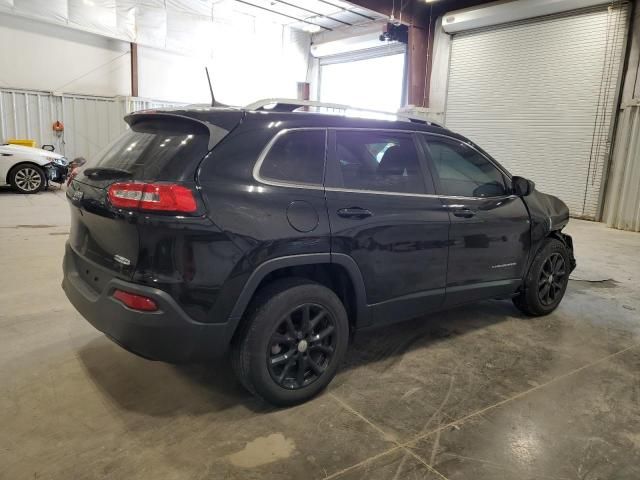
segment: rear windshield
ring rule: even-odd
[[[193,179],[197,165],[208,151],[209,131],[205,126],[193,121],[171,118],[173,119],[150,119],[137,122],[84,166],[79,176],[89,181],[96,181],[114,179],[156,180],[172,181]]]

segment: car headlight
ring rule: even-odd
[[[48,159],[52,162],[58,165],[63,166],[67,166],[68,164],[68,163],[67,159],[63,157],[61,158],[57,158],[49,157]]]

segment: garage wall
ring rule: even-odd
[[[612,163],[612,170],[610,175],[609,192],[605,212],[605,220],[608,226],[619,229],[640,232],[640,101],[633,105],[627,105],[620,114]]]
[[[435,20],[435,27],[433,35],[433,47],[432,66],[429,81],[429,90],[428,94],[429,102],[429,107],[434,113],[444,115],[446,104],[451,44],[451,36],[444,31],[442,27],[443,17],[440,17]]]
[[[615,142],[609,174],[604,218],[608,226],[615,228],[640,232],[640,1],[636,1],[634,7],[634,17],[631,30],[627,72],[625,78],[614,142]]]
[[[246,105],[260,98],[277,97],[295,98],[297,93],[297,81],[306,81],[309,56],[310,38],[308,34],[259,19],[245,16],[242,20],[243,29],[236,29],[234,25],[220,24],[216,27],[214,45],[221,45],[209,56],[196,55],[188,56],[165,50],[142,46],[138,47],[139,77],[139,95],[143,97],[169,100],[190,103],[201,103],[211,101],[204,68],[208,66],[217,101],[232,105]]]
[[[455,34],[452,43],[446,109],[446,125],[481,145],[512,172],[533,179],[541,191],[558,196],[567,203],[573,216],[595,219],[600,215],[601,198],[612,139],[612,121],[616,103],[627,30],[628,5],[623,2]]]
[[[142,6],[132,0],[116,3],[137,15],[137,20],[153,28],[153,11],[169,23],[171,36],[165,31],[162,41],[166,48],[140,45],[138,49],[138,78],[140,99],[131,99],[130,43],[68,27],[74,22],[71,10],[60,8],[67,1],[23,0],[16,2],[0,0],[0,144],[11,138],[31,138],[39,144],[52,144],[69,158],[93,155],[126,127],[122,119],[126,112],[138,109],[190,103],[209,103],[210,97],[204,67],[209,67],[217,100],[234,105],[244,105],[264,97],[296,97],[297,81],[304,81],[307,77],[310,35],[260,17],[227,9],[222,18],[213,19],[212,1],[193,2],[153,0],[154,7]],[[189,30],[203,27],[203,19],[190,23],[194,19],[178,11],[183,7],[193,8],[204,5],[209,13],[205,40],[193,45],[194,36],[188,34]],[[51,128],[56,119],[65,123],[65,136],[56,137]],[[38,14],[41,20],[5,13],[19,8],[21,13]],[[161,33],[154,28],[135,30],[141,37]],[[90,21],[95,11],[88,9],[81,21]],[[169,19],[165,10],[168,4],[177,12]],[[94,3],[107,7],[115,2],[106,0]],[[78,7],[87,2],[74,1],[69,4]],[[70,25],[64,26],[50,23],[53,21]]]
[[[0,14],[0,87],[67,92],[105,96],[130,95],[130,60],[128,43],[37,21],[13,16]]]
[[[203,67],[208,66],[214,80],[215,92],[220,101],[235,104],[246,104],[262,97],[296,97],[296,82],[307,80],[310,35],[259,15],[260,11],[229,0],[218,1],[106,0],[87,2],[60,0],[53,2],[41,0],[0,1],[0,87],[102,96],[131,95],[130,40],[138,43],[139,96],[191,103],[208,102],[210,96]]]
[[[179,102],[192,103],[208,102],[210,97],[204,67],[209,65],[207,59],[200,59],[148,47],[138,46],[138,64],[139,68],[138,87],[139,94],[143,97],[165,99],[171,99]]]

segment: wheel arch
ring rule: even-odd
[[[44,179],[46,183],[47,180],[45,171],[44,173],[44,168],[47,164],[52,162],[47,162],[43,164],[39,164],[31,160],[24,160],[16,163],[10,167],[6,175],[5,179],[6,183],[12,185],[10,180],[13,173],[18,167],[25,165],[29,165],[37,167],[43,171]]]
[[[553,238],[558,240],[562,242],[565,246],[571,250],[573,250],[573,244],[571,236],[568,235],[561,232],[561,229],[557,229],[549,232],[549,233],[546,238]]]
[[[559,228],[550,232],[547,238],[553,238],[558,240],[564,244],[568,251],[570,259],[570,268],[572,272],[575,268],[576,262],[574,253],[573,240],[571,236],[562,232]]]
[[[526,279],[535,259],[543,248],[547,240],[554,239],[559,241],[566,246],[570,257],[570,267],[572,272],[576,268],[576,263],[574,255],[573,245],[573,241],[571,236],[562,232],[561,229],[556,229],[550,230],[540,240],[531,251],[529,258],[527,260],[526,270],[524,271],[523,280]]]
[[[260,289],[275,279],[287,277],[306,278],[319,283],[333,290],[344,304],[348,314],[351,327],[356,328],[369,324],[370,314],[366,301],[364,282],[360,271],[354,260],[349,255],[324,253],[294,255],[277,258],[266,261],[257,267],[250,276],[237,299],[230,315],[230,320],[235,330],[251,301]]]

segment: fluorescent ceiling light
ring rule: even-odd
[[[310,33],[316,33],[320,31],[321,29],[322,28],[318,25],[306,24],[303,26],[303,30]]]

